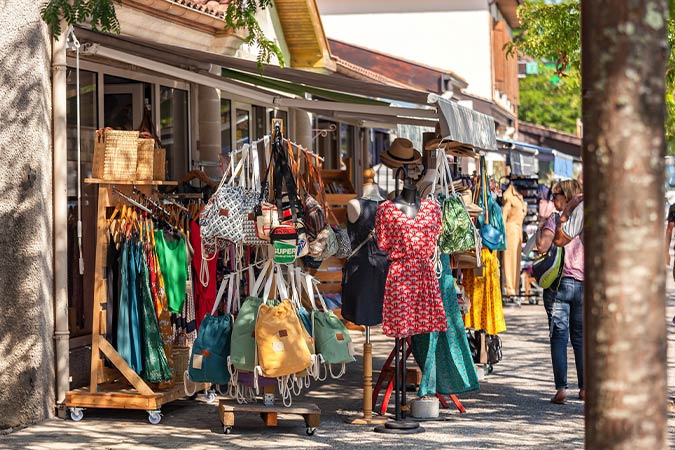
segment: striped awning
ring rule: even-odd
[[[429,98],[429,103],[433,104],[437,107],[442,135],[444,139],[453,141],[472,146],[475,150],[483,150],[488,151],[497,149],[494,118],[475,111],[436,95],[430,93]]]

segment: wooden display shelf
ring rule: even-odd
[[[152,387],[133,370],[105,337],[106,330],[107,298],[106,262],[108,242],[108,227],[106,215],[106,209],[114,204],[113,185],[119,184],[121,190],[129,190],[133,184],[149,196],[152,185],[177,183],[160,181],[117,182],[104,180],[85,179],[85,183],[98,184],[96,243],[94,275],[93,318],[91,341],[91,361],[89,387],[67,391],[65,405],[69,409],[72,420],[81,420],[83,416],[82,408],[103,408],[147,410],[150,414],[149,421],[156,425],[161,419],[160,409],[162,405],[185,396],[183,383],[178,383],[169,388],[163,389]],[[105,367],[103,356],[112,364],[113,368]]]
[[[235,415],[239,413],[255,413],[260,415],[266,426],[275,427],[278,423],[278,415],[281,414],[299,415],[303,417],[306,427],[306,431],[308,435],[313,435],[316,429],[320,424],[321,409],[315,404],[311,403],[295,403],[290,407],[286,407],[282,405],[266,406],[263,404],[238,404],[228,400],[220,400],[219,405],[219,415],[226,434],[230,433],[235,423]]]
[[[150,394],[142,394],[132,387],[115,384],[106,387],[106,385],[100,385],[96,392],[91,392],[87,387],[70,391],[66,395],[66,404],[68,407],[87,408],[102,408],[143,410],[150,411],[159,410],[163,404],[185,397],[184,384],[180,382],[169,388],[163,389],[156,389]]]
[[[117,181],[92,178],[85,178],[84,181],[85,184],[89,184],[130,185],[142,186],[145,185],[178,185],[177,181],[146,180],[121,180]]]

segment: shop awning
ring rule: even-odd
[[[350,78],[337,74],[325,74],[264,64],[261,73],[256,62],[202,51],[166,45],[137,38],[106,35],[79,27],[76,32],[80,41],[86,44],[85,53],[115,60],[221,90],[236,96],[246,98],[262,106],[298,108],[340,120],[351,121],[365,127],[391,126],[398,124],[406,124],[433,127],[439,119],[443,135],[449,139],[483,150],[496,149],[493,118],[429,93]],[[224,68],[223,76],[214,74],[207,71],[212,63]],[[306,94],[319,99],[308,99]]]
[[[495,131],[495,124],[493,118],[465,107],[434,94],[430,94],[429,98],[429,102],[437,106],[441,128],[442,136],[446,139],[470,145],[476,149],[481,150],[497,150],[497,145]]]
[[[573,165],[575,161],[581,161],[573,156],[550,148],[522,142],[513,141],[502,139],[497,139],[503,148],[509,150],[511,157],[511,161],[515,160],[517,165],[523,164],[520,162],[525,160],[525,166],[531,165],[527,161],[529,156],[521,156],[517,154],[526,154],[533,155],[541,163],[548,165],[556,178],[573,178]],[[524,170],[521,167],[517,170]]]

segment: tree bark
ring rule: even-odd
[[[664,100],[667,4],[665,0],[582,0],[582,72],[584,129],[583,148],[585,207],[585,295],[584,300],[585,370],[587,393],[585,409],[586,445],[587,449],[666,449],[666,346],[664,245]]]

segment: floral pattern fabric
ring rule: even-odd
[[[385,335],[398,338],[433,332],[445,331],[447,327],[442,299],[433,261],[437,240],[441,230],[441,208],[434,200],[424,200],[414,218],[409,218],[390,201],[383,202],[378,208],[375,221],[375,230],[379,248],[386,251],[390,264],[385,287],[383,306],[383,331]]]

